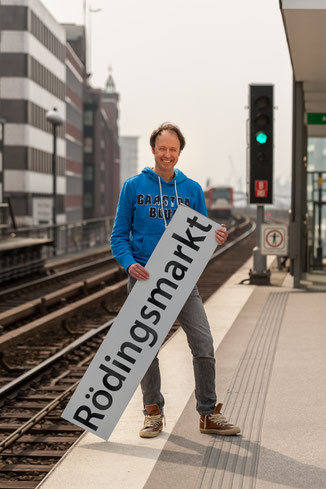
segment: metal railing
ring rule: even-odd
[[[64,255],[109,244],[109,240],[114,222],[114,215],[102,218],[89,219],[74,223],[57,224],[55,227],[49,226],[29,227],[14,229],[7,228],[3,234],[4,238],[10,236],[33,238],[40,238],[52,240],[55,235],[56,239],[56,256]],[[45,249],[46,258],[51,258],[54,254],[53,252],[54,248],[50,246]]]
[[[8,204],[4,203],[0,203],[0,228],[2,229],[6,229],[8,226]]]

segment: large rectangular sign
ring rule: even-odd
[[[53,198],[42,198],[34,197],[32,203],[33,201],[33,221],[35,226],[42,224],[51,224],[52,220],[53,202]]]
[[[186,206],[180,205],[155,249],[146,266],[150,276],[149,280],[137,282],[125,302],[112,326],[83,377],[77,389],[63,413],[64,418],[104,439],[108,439],[136,389],[151,363],[216,247],[215,231],[220,225]]]

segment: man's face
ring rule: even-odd
[[[153,155],[154,153],[155,164],[155,168],[160,171],[164,173],[169,173],[169,170],[172,171],[178,160],[180,153],[180,143],[178,138],[176,134],[172,131],[164,130],[161,134],[156,137],[155,146],[152,150]]]

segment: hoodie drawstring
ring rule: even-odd
[[[164,219],[165,228],[167,228],[167,226],[164,210],[163,205],[162,190],[161,179],[159,175],[158,177],[159,181],[160,193],[160,198],[162,214]]]
[[[174,182],[175,186],[175,190],[177,202],[177,208],[178,206],[178,197],[177,188],[176,179]]]
[[[163,199],[162,188],[161,179],[159,175],[158,176],[160,191],[160,196],[161,208],[164,221],[165,228],[167,228],[167,224],[165,215],[164,210],[163,203]],[[174,184],[175,189],[177,204],[177,208],[178,206],[178,197],[176,181],[175,179]]]

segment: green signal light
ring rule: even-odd
[[[268,138],[267,134],[263,132],[259,132],[256,136],[256,141],[260,144],[264,144],[266,143]]]

